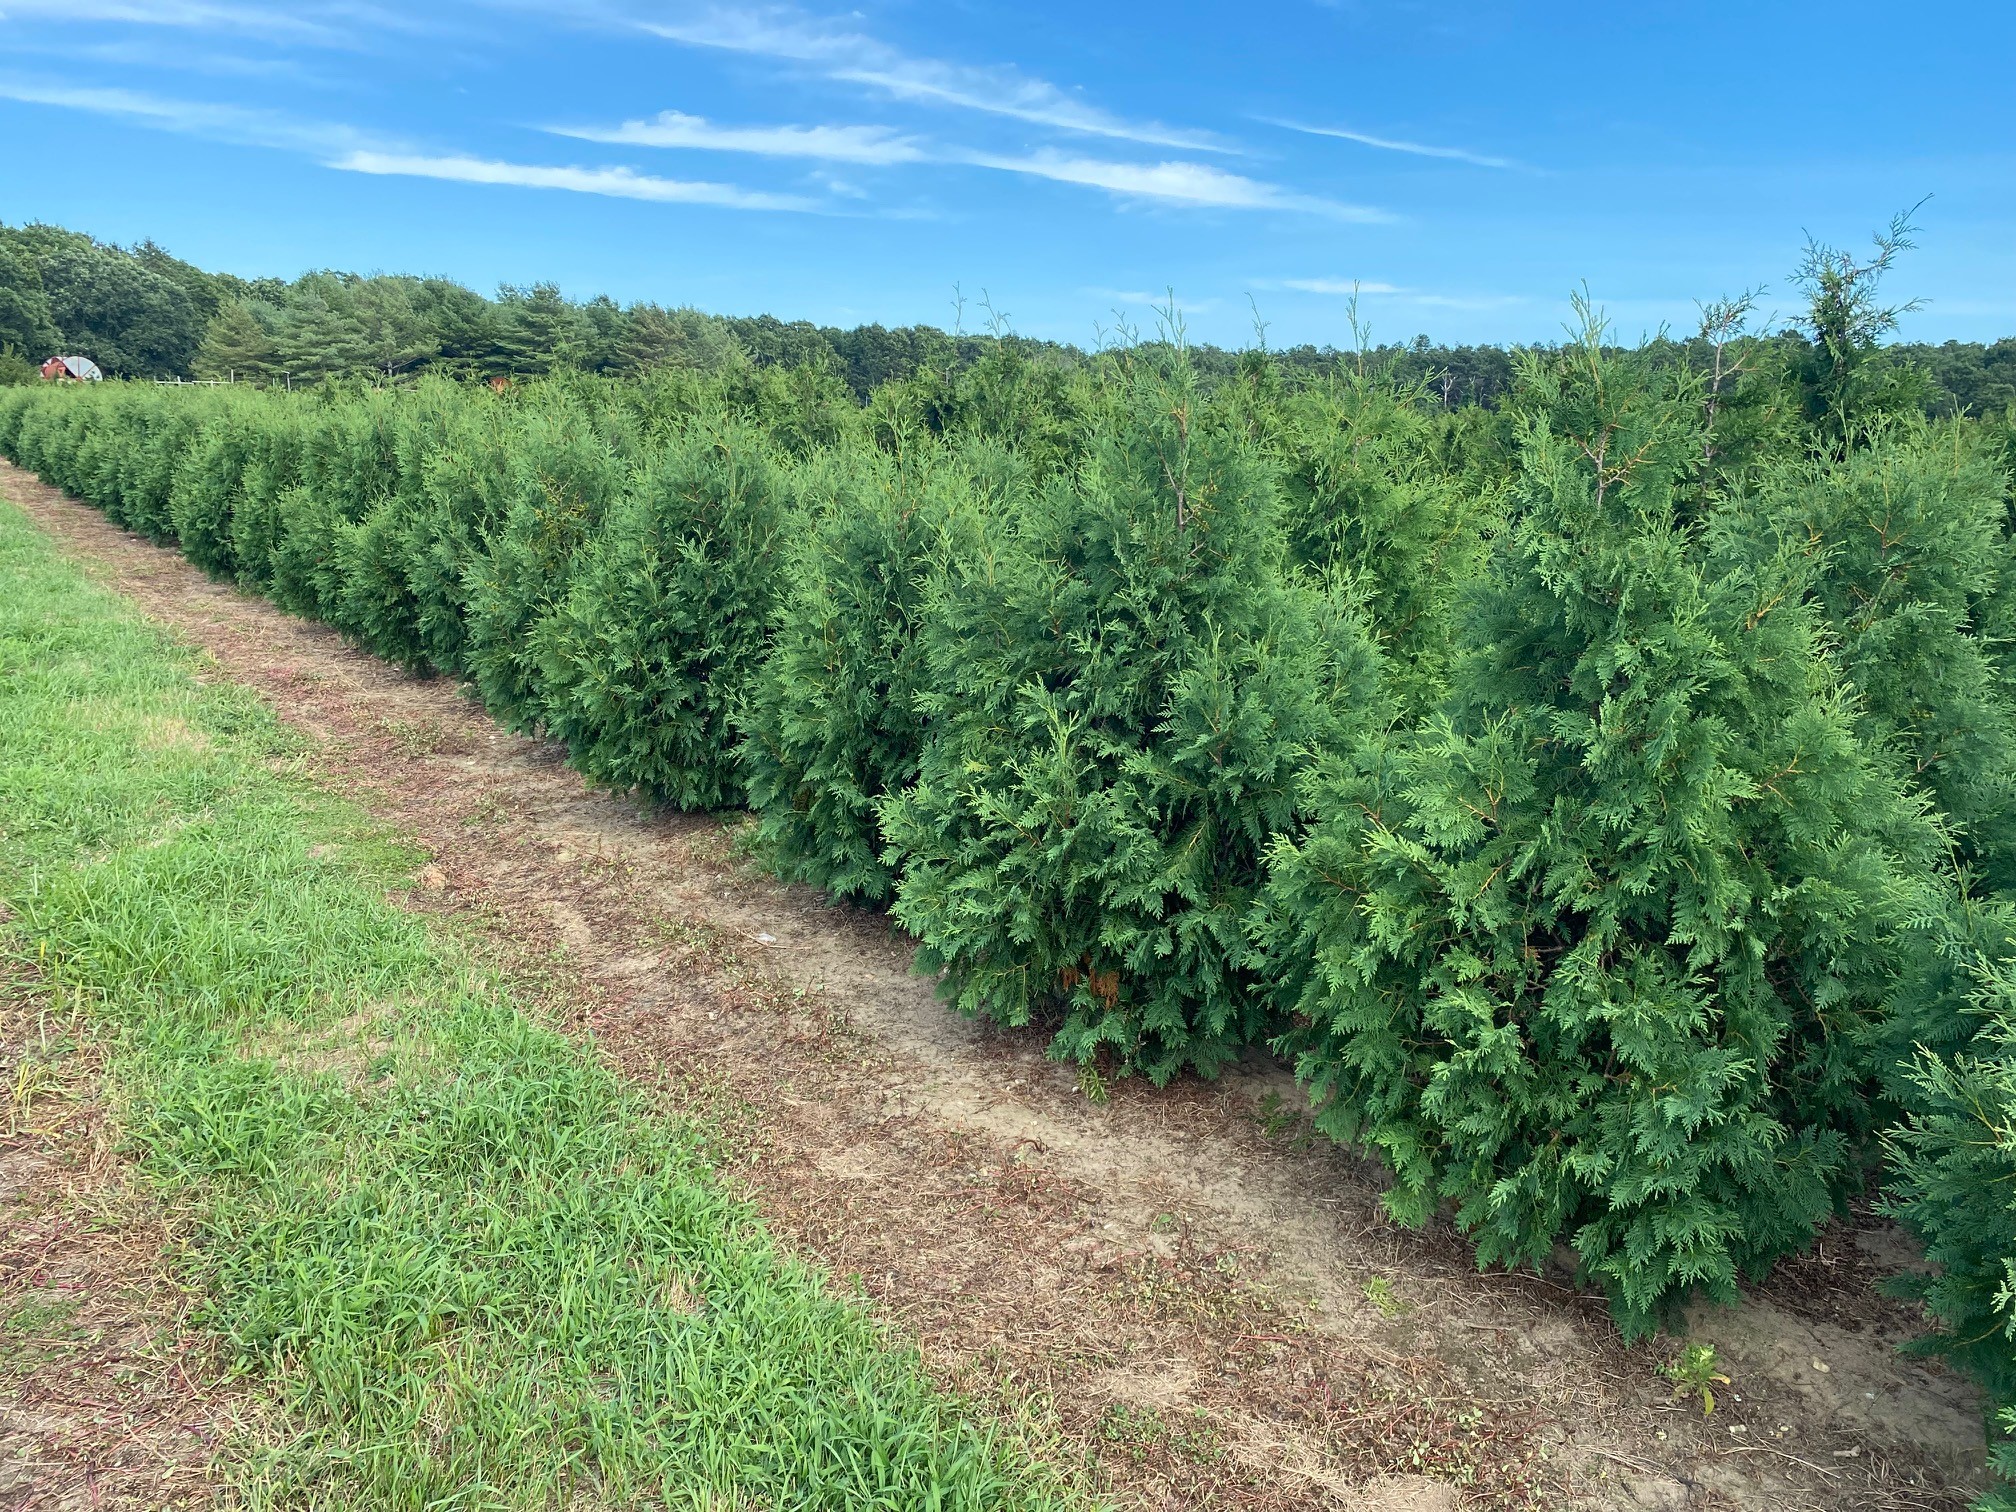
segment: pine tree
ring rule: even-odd
[[[1211,1074],[1272,1029],[1264,996],[1244,966],[1243,921],[1260,878],[1262,849],[1296,821],[1295,775],[1310,751],[1331,745],[1370,699],[1375,655],[1357,620],[1280,577],[1282,546],[1269,470],[1237,431],[1204,415],[1193,371],[1179,361],[1164,375],[1137,370],[1127,416],[1092,435],[1087,463],[1044,489],[1021,528],[960,562],[926,609],[924,712],[930,727],[916,786],[884,803],[887,839],[906,865],[894,913],[921,940],[920,967],[944,972],[944,992],[960,1009],[1011,1024],[1057,1023],[1053,1054],[1091,1065],[1103,1055],[1160,1083],[1187,1067]]]
[[[1866,763],[1806,594],[1811,566],[1794,552],[1720,560],[1680,520],[1680,501],[1701,446],[1698,397],[1686,375],[1606,353],[1595,321],[1552,371],[1529,369],[1512,531],[1464,615],[1467,631],[1445,708],[1422,726],[1319,768],[1307,799],[1322,818],[1305,841],[1281,843],[1254,935],[1296,1026],[1283,1039],[1329,1133],[1380,1152],[1396,1175],[1388,1207],[1418,1224],[1448,1201],[1484,1263],[1540,1265],[1565,1240],[1631,1334],[1646,1330],[1691,1289],[1732,1301],[1738,1277],[1803,1244],[1855,1184],[1871,1115],[1865,1035],[1881,1004],[1895,947],[1891,855],[1873,839],[1902,800]]]
[[[223,304],[209,322],[194,365],[198,377],[244,381],[263,381],[277,372],[279,348],[259,309],[242,301],[233,300]]]
[[[532,630],[530,653],[541,671],[544,716],[551,733],[566,742],[577,766],[592,779],[689,809],[719,809],[741,800],[733,756],[735,730],[776,620],[782,585],[782,533],[791,512],[785,486],[760,437],[740,427],[697,429],[645,464],[633,487],[571,567],[567,594]]]
[[[541,283],[528,288],[505,287],[499,291],[496,358],[506,370],[517,373],[537,374],[579,364],[586,348],[579,314],[552,283]]]

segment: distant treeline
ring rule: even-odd
[[[881,385],[935,370],[949,379],[1004,342],[1031,359],[1071,369],[1089,357],[1080,347],[1013,335],[952,332],[930,325],[833,327],[769,316],[740,317],[608,299],[569,300],[552,284],[502,288],[490,299],[450,279],[315,271],[290,281],[207,272],[147,241],[127,250],[54,225],[0,226],[0,382],[26,380],[34,364],[59,349],[91,357],[111,377],[225,379],[257,383],[311,384],[330,378],[397,379],[430,370],[456,376],[531,376],[564,369],[623,376],[669,366],[711,373],[740,365],[808,367],[839,377],[862,400]],[[1272,368],[1291,384],[1360,363],[1420,388],[1440,407],[1497,406],[1514,387],[1519,347],[1437,345],[1424,336],[1359,352],[1305,343],[1272,352]],[[1928,414],[1999,413],[2016,403],[2016,337],[1990,343],[1892,344],[1890,359],[1923,370]],[[1236,374],[1242,354],[1208,345],[1190,349],[1198,372],[1207,382]],[[1650,350],[1699,367],[1704,341],[1654,341]],[[1809,338],[1789,329],[1769,338],[1794,363]]]

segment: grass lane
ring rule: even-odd
[[[176,1216],[177,1265],[205,1298],[199,1320],[283,1408],[288,1434],[234,1455],[235,1482],[252,1505],[423,1508],[1067,1509],[1090,1505],[1076,1478],[1044,1467],[1026,1433],[945,1397],[868,1315],[782,1251],[712,1173],[708,1128],[659,1116],[584,1048],[527,1017],[492,973],[386,898],[409,884],[417,859],[287,770],[294,740],[244,689],[198,682],[192,658],[86,577],[10,507],[0,503],[0,895],[14,914],[0,945],[30,957],[53,998],[87,1006],[109,1043],[109,1093],[141,1172]]]

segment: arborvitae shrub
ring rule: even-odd
[[[216,577],[234,574],[237,562],[232,546],[232,523],[246,468],[253,453],[255,428],[259,420],[242,401],[225,405],[198,431],[176,467],[169,500],[169,520],[183,552],[194,564]]]
[[[140,401],[139,391],[123,385],[100,386],[86,395],[87,408],[68,468],[68,491],[110,515],[121,507],[121,460],[130,434],[136,427],[135,405]]]
[[[471,566],[482,557],[506,510],[509,432],[518,417],[504,415],[488,393],[479,393],[448,415],[438,444],[423,459],[418,486],[419,499],[407,537],[406,579],[414,600],[415,632],[428,660],[441,671],[459,674],[466,669],[468,581]]]
[[[1958,829],[1962,856],[1995,892],[2016,888],[2016,699],[1997,662],[1997,646],[1977,622],[1985,610],[1992,617],[2016,570],[2006,533],[2009,514],[2008,480],[1974,435],[1957,425],[1877,424],[1864,444],[1836,463],[1798,464],[1768,474],[1755,498],[1740,497],[1722,510],[1718,528],[1754,542],[1784,539],[1819,559],[1816,595],[1835,635],[1837,659],[1859,698],[1860,730],[1871,748],[1890,753],[1903,780],[1923,792]]]
[[[567,594],[533,631],[546,723],[589,777],[688,809],[717,809],[741,800],[734,759],[735,728],[775,624],[784,573],[783,533],[791,513],[784,476],[769,458],[767,443],[751,429],[702,427],[691,432],[645,464],[631,489],[573,561]]]
[[[770,366],[748,368],[722,375],[722,391],[728,409],[759,430],[781,456],[803,458],[853,440],[861,428],[861,411],[842,377],[808,366]]]
[[[299,482],[303,449],[304,419],[300,402],[275,400],[264,405],[250,445],[231,525],[231,548],[241,583],[266,592],[273,583],[273,555],[282,532],[281,498]]]
[[[1719,559],[1676,522],[1679,486],[1699,452],[1698,407],[1637,358],[1603,356],[1595,333],[1530,382],[1512,532],[1464,616],[1467,633],[1443,713],[1311,775],[1307,799],[1322,819],[1306,839],[1281,841],[1255,935],[1293,1027],[1283,1039],[1327,1133],[1381,1153],[1396,1176],[1387,1204],[1401,1220],[1419,1224],[1448,1202],[1484,1264],[1540,1265],[1565,1240],[1633,1335],[1694,1287],[1731,1302],[1738,1277],[1803,1244],[1859,1183],[1871,1109],[1864,1037],[1885,992],[1898,941],[1888,912],[1894,861],[1876,841],[1903,800],[1866,762],[1807,596],[1811,567],[1795,553]]]
[[[880,829],[878,803],[915,781],[924,729],[916,701],[924,686],[919,634],[927,587],[976,542],[975,490],[963,470],[929,452],[897,461],[862,452],[808,464],[798,485],[810,517],[791,554],[781,624],[745,715],[742,769],[762,846],[784,876],[877,905],[889,901],[896,880]]]
[[[1894,1279],[1892,1289],[1920,1301],[1937,1324],[1936,1332],[1913,1342],[1914,1352],[1943,1355],[1970,1373],[1987,1391],[1991,1461],[2004,1479],[2016,1480],[2016,1251],[2016,913],[2005,901],[1965,904],[1946,940],[1940,994],[1917,1005],[1940,1007],[1942,1014],[1909,1016],[1911,1026],[1938,1036],[1932,1043],[1904,1044],[1890,1088],[1904,1115],[1886,1133],[1885,1212],[1901,1221],[1922,1243],[1928,1268]],[[1983,1512],[2016,1512],[2016,1494],[2006,1485],[1979,1505]]]
[[[71,408],[62,401],[80,397],[44,390],[48,402],[28,406],[16,430],[14,458],[19,465],[35,473],[54,486],[61,486],[56,477],[65,450],[60,428],[65,425],[65,410]]]
[[[120,511],[114,518],[129,529],[158,542],[173,542],[172,492],[177,469],[201,428],[214,412],[215,404],[207,393],[202,396],[176,394],[159,396],[141,433],[130,444],[122,472]]]
[[[78,455],[88,433],[91,415],[100,392],[87,389],[75,393],[70,402],[51,407],[35,431],[37,453],[42,464],[38,471],[53,485],[67,492],[75,491],[78,481]]]
[[[407,572],[412,546],[413,509],[407,500],[394,494],[381,498],[364,518],[342,533],[337,546],[338,571],[341,582],[341,626],[367,650],[408,670],[420,670],[430,664],[418,627],[419,605],[411,590]]]
[[[392,475],[391,432],[393,396],[368,390],[356,395],[314,400],[300,440],[299,483],[283,490],[275,503],[277,533],[270,555],[273,597],[284,607],[356,634],[344,600],[344,548],[351,530],[389,490]]]
[[[1265,463],[1231,427],[1206,422],[1190,369],[1178,362],[1165,374],[1137,371],[1126,418],[1100,424],[1082,468],[1047,485],[1019,530],[958,562],[925,611],[923,709],[930,726],[916,786],[884,804],[887,838],[906,863],[894,913],[921,940],[920,966],[945,971],[944,991],[959,1008],[1013,1024],[1055,1022],[1054,1054],[1089,1064],[1108,1051],[1116,1065],[1162,1082],[1188,1066],[1210,1074],[1271,1030],[1264,991],[1245,969],[1242,930],[1269,840],[1295,823],[1294,775],[1313,751],[1333,745],[1373,700],[1374,651],[1359,625],[1309,589],[1283,582],[1276,499]]]
[[[630,482],[630,464],[591,430],[573,402],[558,397],[529,411],[507,448],[505,485],[509,502],[502,524],[468,572],[466,666],[491,713],[514,729],[531,729],[546,719],[546,705],[529,642],[533,626],[567,591],[569,571],[576,551],[599,531],[607,511]]]
[[[414,586],[414,565],[421,548],[419,532],[428,501],[425,480],[430,461],[442,445],[449,415],[470,401],[471,389],[431,377],[401,394],[385,421],[385,465],[374,496],[362,518],[342,533],[337,550],[342,627],[373,653],[414,671],[433,665],[421,624],[423,606]]]
[[[1286,524],[1292,556],[1303,565],[1351,579],[1365,598],[1368,616],[1402,685],[1411,687],[1416,704],[1433,700],[1447,672],[1453,608],[1464,587],[1478,575],[1498,512],[1496,492],[1471,470],[1451,468],[1435,449],[1437,426],[1422,393],[1383,379],[1350,372],[1289,400],[1283,407],[1279,445],[1285,453],[1284,482]]]
[[[20,428],[30,408],[36,404],[41,390],[25,385],[0,387],[0,454],[18,462],[16,447]]]

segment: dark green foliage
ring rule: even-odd
[[[255,447],[255,424],[242,405],[232,404],[223,409],[199,430],[176,465],[169,500],[169,521],[184,555],[213,576],[230,576],[236,568],[232,528],[234,512],[240,498],[244,474]]]
[[[1922,791],[1959,831],[1962,856],[1994,891],[2016,889],[2016,704],[1980,618],[1995,613],[2016,572],[2007,537],[2008,479],[1972,434],[1948,423],[1936,428],[1914,421],[1874,426],[1865,443],[1838,462],[1794,465],[1766,478],[1756,502],[1740,499],[1721,511],[1717,529],[1759,542],[1775,539],[1815,557],[1814,594],[1836,637],[1838,662],[1860,700],[1860,730],[1872,750],[1892,752],[1902,780]]]
[[[1811,565],[1792,554],[1723,560],[1676,523],[1680,491],[1700,446],[1696,396],[1633,363],[1603,356],[1593,335],[1553,371],[1531,377],[1512,532],[1470,607],[1447,708],[1420,728],[1318,768],[1308,791],[1323,820],[1304,842],[1283,841],[1255,933],[1296,1025],[1284,1040],[1330,1134],[1379,1150],[1396,1173],[1391,1210],[1417,1224],[1446,1202],[1476,1241],[1479,1263],[1538,1265],[1566,1241],[1629,1332],[1644,1331],[1693,1288],[1733,1301],[1738,1277],[1803,1244],[1859,1180],[1870,1081],[1858,1049],[1880,1003],[1895,938],[1886,911],[1892,861],[1870,834],[1899,803],[1865,761],[1805,596]]]
[[[239,577],[248,586],[266,592],[273,583],[272,557],[282,534],[281,500],[300,480],[306,423],[297,404],[283,403],[263,406],[240,480],[240,493],[231,517],[231,546]]]
[[[1905,1223],[1923,1243],[1930,1272],[1899,1279],[1898,1288],[1922,1301],[1941,1328],[1919,1346],[1952,1359],[1984,1384],[1993,1403],[2016,1403],[2016,1295],[2011,1295],[2016,1263],[2016,959],[2016,918],[2005,905],[1976,912],[1966,938],[1951,946],[1958,1000],[1947,1005],[1955,1026],[1933,1025],[1963,1043],[1910,1050],[1899,1071],[1896,1092],[1907,1114],[1885,1137],[1891,1164],[1884,1208]]]
[[[440,403],[427,430],[413,426],[403,443],[402,471],[410,480],[415,496],[406,535],[405,578],[413,600],[413,634],[426,659],[440,671],[458,674],[466,670],[468,579],[504,512],[509,468],[508,436],[514,423],[480,391],[473,402]]]
[[[299,483],[280,492],[274,505],[277,527],[269,557],[274,600],[292,611],[329,622],[354,634],[362,629],[345,600],[344,549],[352,527],[366,517],[388,490],[392,470],[390,402],[385,396],[366,394],[355,402],[331,404],[313,411],[304,428],[299,449]]]
[[[1787,353],[1786,372],[1817,449],[1827,455],[1841,456],[1858,443],[1868,423],[1890,417],[1918,413],[1935,401],[1931,379],[1922,369],[1882,349],[1878,343],[1895,329],[1901,316],[1918,307],[1917,300],[1886,306],[1881,301],[1881,285],[1900,253],[1913,247],[1910,213],[1905,211],[1874,236],[1872,253],[1865,261],[1844,250],[1810,241],[1796,277],[1809,302],[1797,328],[1805,341]]]
[[[932,456],[900,462],[866,453],[807,467],[798,482],[812,517],[793,552],[780,628],[744,719],[743,774],[759,822],[758,839],[783,874],[848,898],[885,904],[893,892],[895,873],[884,858],[878,806],[915,781],[925,728],[916,702],[926,683],[919,640],[927,590],[976,543],[975,491],[961,469]]]
[[[340,623],[366,650],[409,670],[424,670],[430,663],[419,629],[419,604],[410,587],[408,570],[412,549],[412,511],[406,500],[396,495],[383,496],[364,518],[340,533],[336,548],[340,595]]]
[[[9,347],[33,365],[53,354],[60,339],[37,261],[28,251],[0,239],[0,347]]]
[[[1425,394],[1384,379],[1346,372],[1328,385],[1297,396],[1284,404],[1280,433],[1290,550],[1296,562],[1325,573],[1342,575],[1358,586],[1386,653],[1417,702],[1430,701],[1440,689],[1457,598],[1480,570],[1497,511],[1496,486],[1473,469],[1449,466],[1435,445],[1442,420],[1428,409]]]
[[[467,577],[467,634],[463,662],[491,712],[514,729],[533,729],[546,718],[547,708],[529,641],[534,624],[565,595],[574,555],[600,528],[605,515],[630,482],[630,468],[590,428],[584,415],[570,402],[560,399],[528,412],[506,453],[504,517],[486,552],[470,562]]]
[[[1179,363],[1168,375],[1136,374],[1128,415],[1094,433],[1084,467],[1046,487],[1023,525],[965,557],[929,600],[924,633],[927,739],[916,788],[887,800],[883,816],[893,853],[906,867],[894,913],[920,939],[923,969],[945,971],[944,992],[960,1009],[1011,1024],[1056,1023],[1053,1054],[1091,1064],[1105,1054],[1160,1083],[1187,1067],[1213,1073],[1271,1029],[1264,996],[1244,967],[1243,920],[1259,880],[1262,849],[1295,821],[1295,774],[1311,751],[1333,745],[1370,702],[1374,652],[1355,620],[1282,576],[1275,491],[1260,457],[1233,428],[1203,418],[1190,369]]]
[[[143,428],[128,441],[122,475],[121,505],[113,517],[133,531],[158,541],[173,541],[172,494],[176,470],[214,406],[207,400],[196,403],[159,402],[148,407],[148,418]]]
[[[66,352],[89,356],[109,375],[153,377],[187,373],[202,336],[204,315],[184,282],[155,260],[103,244],[87,236],[48,225],[31,225],[17,229],[0,227],[0,243],[17,261],[26,257],[35,267],[49,317]],[[19,274],[17,288],[28,284]]]
[[[742,427],[697,429],[643,466],[631,490],[573,562],[567,594],[535,628],[531,650],[541,672],[544,718],[551,733],[565,741],[576,764],[591,778],[687,809],[716,809],[742,799],[733,757],[735,729],[776,621],[784,576],[782,534],[791,515],[783,477],[770,460],[762,438]]]
[[[0,455],[14,456],[22,424],[37,401],[35,388],[24,387],[14,388],[0,387]]]

